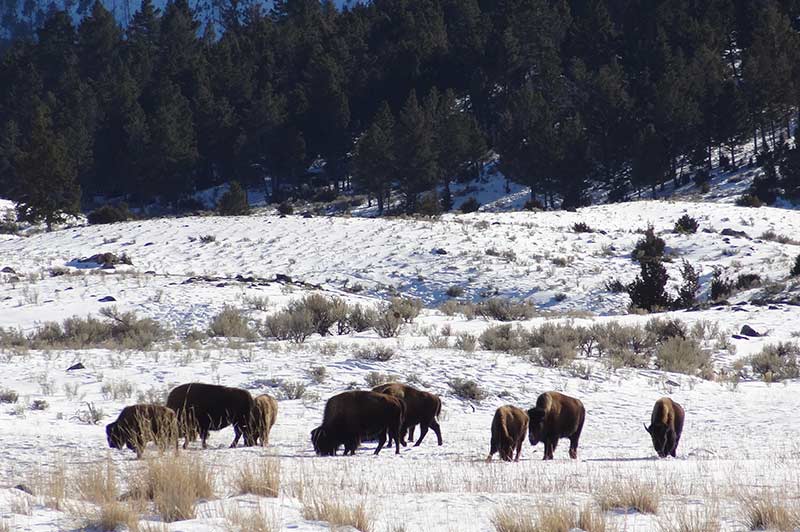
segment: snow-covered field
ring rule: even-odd
[[[141,528],[157,530],[228,530],[234,514],[259,508],[282,530],[327,530],[328,524],[303,518],[303,502],[317,497],[365,507],[376,531],[493,531],[492,516],[510,504],[532,509],[555,503],[577,509],[626,484],[656,492],[661,501],[656,514],[610,510],[603,515],[618,530],[668,530],[669,515],[716,521],[723,530],[745,530],[742,499],[768,493],[796,505],[800,500],[800,381],[767,384],[755,379],[711,381],[649,369],[610,369],[596,359],[578,358],[591,373],[539,367],[522,356],[479,350],[469,353],[454,347],[458,333],[476,335],[496,323],[437,312],[450,287],[461,287],[468,301],[497,296],[533,301],[542,313],[521,325],[528,327],[548,321],[645,323],[649,316],[627,315],[628,295],[607,292],[607,280],[631,281],[639,271],[629,254],[649,223],[666,240],[672,291],[678,285],[681,258],[699,267],[705,299],[715,266],[730,276],[757,272],[770,288],[771,305],[749,304],[764,288],[736,294],[729,305],[669,314],[691,324],[702,321],[717,324],[731,346],[710,342],[715,370],[721,374],[768,344],[791,340],[799,330],[800,308],[787,303],[795,287],[788,275],[800,246],[761,238],[767,231],[791,237],[800,234],[800,213],[791,210],[741,208],[725,203],[646,201],[583,208],[575,212],[447,214],[438,220],[281,216],[264,213],[243,217],[188,217],[77,227],[0,241],[0,295],[0,327],[30,331],[42,322],[95,314],[108,305],[154,319],[174,332],[174,338],[148,350],[30,350],[9,348],[0,353],[0,389],[16,391],[18,402],[0,404],[0,530],[75,530],[86,525],[74,509],[80,496],[68,487],[65,504],[54,504],[37,488],[48,471],[65,472],[69,485],[92,468],[110,463],[121,486],[145,463],[129,452],[108,450],[103,427],[139,397],[155,397],[181,382],[202,381],[242,387],[254,393],[282,394],[281,383],[302,383],[307,387],[302,399],[282,400],[269,447],[228,449],[233,430],[212,433],[208,451],[195,444],[181,454],[204,461],[215,475],[214,497],[199,502],[196,519],[161,525],[151,510],[142,514]],[[315,458],[308,435],[321,419],[325,399],[349,388],[366,388],[370,372],[395,375],[443,397],[441,448],[430,433],[421,447],[372,454],[375,443],[367,442],[355,457]],[[420,298],[429,307],[396,338],[382,339],[373,330],[341,336],[311,337],[302,345],[273,341],[181,340],[190,331],[203,330],[226,305],[244,309],[254,323],[312,291],[375,307],[395,293]],[[530,408],[540,392],[558,390],[581,399],[588,411],[577,461],[569,461],[563,440],[553,462],[541,462],[543,448],[524,446],[521,463],[486,463],[493,410],[504,403]],[[667,394],[686,407],[687,420],[677,459],[658,460],[643,426],[656,399]],[[280,464],[281,486],[277,499],[235,494],[232,479],[241,464],[258,464],[269,456]],[[474,379],[489,395],[481,402],[459,400],[447,383],[456,378]],[[104,270],[74,260],[104,252],[129,255],[133,265]],[[394,348],[396,355],[384,363],[354,357],[357,348],[374,344]],[[687,212],[698,220],[701,229],[691,236],[671,232],[676,220]],[[733,339],[745,323],[768,334],[764,338]],[[104,415],[97,425],[81,422],[90,404]],[[574,233],[572,225],[583,221],[597,232]],[[311,368],[325,367],[325,380],[312,379]],[[278,274],[290,276],[295,284],[268,282]],[[44,411],[28,408],[36,399],[48,402]],[[267,304],[267,310],[248,309],[254,299]],[[723,229],[745,232],[744,236],[721,236]],[[13,488],[20,483],[32,488],[33,496]],[[86,369],[65,371],[79,361]]]

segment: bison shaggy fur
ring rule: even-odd
[[[253,398],[247,390],[225,386],[201,383],[186,383],[178,386],[170,391],[166,405],[177,413],[180,431],[185,438],[183,448],[187,447],[190,440],[199,432],[203,449],[207,448],[208,431],[222,429],[232,424],[236,436],[230,446],[235,448],[242,434],[246,445],[253,445],[253,440],[250,428],[251,414],[253,407]]]
[[[146,444],[151,441],[155,442],[163,452],[169,447],[177,448],[178,440],[178,424],[177,417],[174,411],[166,407],[153,404],[136,404],[123,408],[116,420],[106,426],[107,441],[111,448],[121,449],[125,447],[136,452],[138,459],[142,456]]]
[[[278,404],[275,398],[265,393],[254,398],[251,426],[251,432],[253,439],[252,443],[255,445],[267,446],[269,442],[269,437],[272,427],[276,420],[278,409]]]
[[[537,399],[536,406],[528,411],[529,421],[529,438],[531,445],[536,445],[541,441],[545,444],[544,460],[552,460],[559,438],[570,438],[570,458],[576,459],[578,445],[585,418],[585,409],[580,400],[565,395],[554,391],[549,391],[541,394]]]
[[[486,460],[491,461],[493,455],[498,452],[503,461],[519,461],[522,446],[528,429],[529,419],[528,414],[521,409],[511,405],[506,405],[497,408],[492,422],[491,433],[490,452]],[[516,447],[516,457],[513,456]]]
[[[429,429],[433,429],[437,437],[437,442],[440,447],[443,443],[440,426],[437,419],[441,411],[441,398],[431,393],[419,390],[411,386],[399,383],[388,383],[374,387],[372,391],[389,395],[405,401],[406,407],[406,417],[401,433],[401,443],[405,446],[404,434],[408,432],[409,438],[413,439],[413,431],[415,426],[419,424],[421,428],[420,436],[414,446],[420,446]],[[390,437],[389,444],[393,442]]]
[[[404,401],[385,394],[368,391],[347,391],[332,397],[326,403],[322,425],[311,431],[311,438],[316,454],[322,456],[335,456],[340,445],[344,445],[345,455],[349,454],[354,455],[362,440],[369,438],[376,434],[378,438],[378,446],[375,451],[376,456],[384,446],[387,435],[395,440],[396,453],[399,453],[400,438],[405,416],[406,406]]]
[[[651,425],[645,428],[651,437],[654,448],[662,459],[668,455],[675,457],[677,447],[681,437],[685,415],[685,411],[681,405],[669,398],[663,397],[656,401],[651,414]]]

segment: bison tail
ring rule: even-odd
[[[440,415],[442,406],[442,403],[441,398],[437,397],[437,407],[435,415],[436,419],[438,419]]]

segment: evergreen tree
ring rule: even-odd
[[[228,190],[220,199],[217,209],[219,213],[224,216],[243,215],[249,213],[249,206],[246,192],[237,181],[232,181]]]
[[[388,104],[384,102],[372,123],[365,133],[361,136],[356,144],[353,165],[353,169],[356,186],[376,198],[379,214],[383,213],[394,178],[398,171],[394,151],[394,139],[393,135],[395,126],[394,119]]]
[[[53,130],[50,112],[46,105],[40,104],[33,112],[30,141],[19,150],[14,159],[15,177],[11,190],[11,197],[17,204],[17,213],[20,220],[34,223],[44,221],[49,229],[69,215],[78,215],[80,206],[80,188],[76,179],[76,170],[67,151],[67,144],[62,136]]]
[[[419,104],[415,92],[412,90],[398,117],[395,129],[395,141],[396,159],[401,162],[398,169],[398,185],[404,196],[406,212],[413,212],[417,207],[417,202],[421,194],[431,189],[437,181],[438,169],[433,141],[433,129],[431,119]]]

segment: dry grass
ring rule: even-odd
[[[742,505],[741,511],[743,525],[750,530],[777,530],[786,531],[800,529],[800,508],[794,505],[788,505],[773,494],[767,493],[759,493],[741,497]]]
[[[119,495],[117,479],[117,471],[110,459],[103,464],[99,464],[85,468],[81,468],[74,480],[74,486],[77,492],[77,497],[82,500],[97,504],[99,504],[115,501]]]
[[[565,532],[578,528],[587,532],[606,532],[606,522],[604,517],[591,507],[587,506],[577,512],[573,509],[563,506],[541,506],[537,509],[525,505],[521,506],[510,506],[497,510],[492,517],[491,520],[496,532]]]
[[[116,501],[110,501],[97,505],[79,505],[76,509],[72,509],[71,513],[82,520],[86,528],[92,530],[112,531],[117,530],[123,527],[133,532],[139,532],[139,512],[133,508],[129,504]]]
[[[659,504],[659,494],[655,485],[630,479],[602,486],[596,497],[598,503],[603,512],[613,509],[634,510],[641,513],[657,513]]]
[[[63,462],[58,462],[51,467],[45,470],[38,470],[34,472],[29,484],[32,488],[34,493],[41,499],[42,504],[50,508],[57,510],[63,510],[67,496],[67,490],[70,483],[68,478],[66,466]]]
[[[156,458],[147,460],[145,466],[137,471],[131,482],[133,499],[151,499],[156,511],[164,521],[169,522],[196,518],[196,504],[199,499],[211,499],[214,495],[212,474],[208,466],[199,460],[181,456]]]
[[[264,497],[278,497],[280,486],[280,462],[274,458],[268,458],[252,463],[247,463],[240,467],[233,478],[233,484],[237,494],[252,494]]]
[[[687,508],[686,506],[677,506],[671,511],[664,514],[658,522],[658,528],[660,532],[720,532],[720,523],[716,507]]]
[[[238,507],[232,510],[226,509],[223,513],[225,520],[225,530],[228,532],[278,532],[280,529],[280,524],[275,515],[270,515],[261,508],[251,511],[245,511]]]
[[[319,494],[306,495],[302,502],[302,515],[304,519],[328,522],[332,527],[345,526],[350,526],[362,532],[373,532],[373,519],[367,510],[364,501],[354,504],[349,504],[344,501],[326,498]]]

